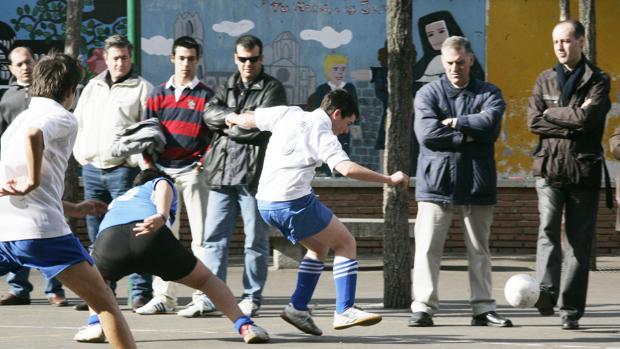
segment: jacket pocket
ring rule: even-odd
[[[496,193],[497,177],[495,166],[495,162],[493,158],[480,157],[482,158],[474,158],[472,161],[472,185],[470,195],[486,195]]]
[[[452,186],[450,173],[449,158],[447,157],[423,157],[422,160],[423,176],[423,180],[420,188],[422,192],[441,195],[449,195],[452,191]]]
[[[534,160],[533,158],[532,171],[534,176],[538,176],[543,177],[545,173],[544,172],[547,160],[547,152],[543,150],[541,150],[534,154],[533,153]]]
[[[574,180],[573,184],[591,184],[595,185],[599,184],[601,179],[602,159],[601,155],[596,153],[579,153],[577,154],[572,154],[575,162],[574,167],[575,174],[570,178]]]

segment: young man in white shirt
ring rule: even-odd
[[[57,55],[42,60],[34,67],[30,106],[14,120],[0,140],[2,151],[0,155],[0,219],[3,223],[3,231],[0,235],[0,276],[21,266],[36,268],[48,279],[55,277],[81,297],[99,314],[105,333],[114,348],[135,348],[133,337],[112,293],[95,267],[93,261],[65,222],[62,199],[65,173],[75,140],[78,126],[75,116],[68,111],[74,100],[76,88],[83,74],[76,60],[66,55]],[[68,214],[75,214],[79,207],[64,204]]]
[[[345,176],[360,180],[401,186],[403,191],[408,189],[408,176],[400,171],[388,176],[370,170],[350,160],[337,139],[337,135],[346,133],[359,114],[356,104],[350,94],[344,90],[339,89],[330,92],[323,100],[320,108],[312,112],[305,112],[300,108],[283,106],[259,109],[254,113],[230,114],[225,118],[229,125],[249,128],[256,127],[263,131],[270,131],[272,135],[266,151],[265,161],[256,196],[260,213],[266,222],[276,227],[294,244],[298,242],[309,250],[300,264],[296,289],[281,315],[283,319],[307,334],[321,335],[322,331],[312,320],[308,307],[329,250],[333,250],[335,255],[333,273],[336,289],[336,309],[332,326],[337,330],[359,325],[368,327],[381,321],[381,315],[366,312],[354,306],[358,264],[356,257],[356,243],[352,235],[333,213],[318,200],[311,187],[315,168],[325,163]]]

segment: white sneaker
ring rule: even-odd
[[[107,340],[100,324],[88,325],[90,326],[81,327],[75,335],[73,339],[78,342],[97,343],[103,343]]]
[[[248,344],[262,343],[269,342],[270,338],[266,330],[254,324],[246,324],[241,327],[240,333],[244,340]]]
[[[239,308],[245,316],[252,317],[257,317],[259,316],[259,312],[260,306],[257,304],[251,299],[245,299],[238,303]]]
[[[322,336],[322,331],[315,323],[311,316],[311,312],[309,311],[296,310],[290,302],[284,309],[280,315],[281,318],[305,333],[318,336]]]
[[[183,309],[178,311],[177,315],[188,318],[198,317],[212,315],[221,315],[221,312],[217,311],[217,310],[211,301],[207,299],[202,299],[200,300],[195,300],[190,303]]]
[[[156,298],[152,298],[148,303],[141,307],[135,310],[136,313],[142,315],[164,314],[174,311],[174,307],[167,306],[165,302]]]
[[[379,323],[382,319],[381,315],[371,313],[364,311],[357,307],[353,306],[345,311],[341,314],[334,313],[333,329],[338,330],[345,329],[354,326],[370,326]]]

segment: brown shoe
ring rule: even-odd
[[[29,298],[27,298],[19,297],[11,293],[10,293],[5,296],[3,296],[0,300],[0,305],[29,305],[31,302]]]
[[[48,296],[49,303],[53,306],[61,307],[68,306],[69,304],[66,298],[57,294],[52,294],[49,298]]]

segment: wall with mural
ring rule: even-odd
[[[353,86],[357,92],[362,117],[352,136],[351,151],[353,159],[374,168],[378,167],[377,143],[381,143],[381,127],[386,94],[385,81],[386,0],[248,0],[233,2],[226,0],[141,0],[141,74],[155,84],[165,81],[173,72],[169,57],[173,38],[190,34],[203,44],[205,52],[198,71],[199,77],[212,87],[219,86],[235,69],[233,57],[235,39],[248,32],[263,39],[265,69],[284,83],[291,104],[308,104],[318,87],[331,77],[324,70],[327,64],[326,57],[341,57],[338,64],[343,80]],[[559,12],[557,1],[499,0],[413,0],[413,43],[417,53],[414,69],[414,90],[442,75],[437,48],[448,35],[464,35],[470,39],[476,56],[475,76],[493,82],[501,88],[508,105],[496,154],[500,174],[503,178],[528,176],[530,169],[530,153],[536,143],[536,138],[528,132],[525,124],[527,101],[537,74],[555,63],[550,34]],[[10,49],[18,45],[28,45],[39,55],[54,46],[62,46],[66,0],[2,0],[3,9],[0,13],[0,89],[7,84],[9,77],[6,57]],[[112,33],[126,33],[126,0],[85,0],[82,59],[93,75],[105,68],[102,59],[102,41]],[[600,0],[596,2],[598,65],[611,75],[613,110],[608,114],[607,138],[620,124],[620,48],[616,45],[620,31],[613,19],[620,17],[620,7],[617,0]],[[612,172],[617,173],[618,162],[609,160]],[[577,0],[571,0],[573,14],[577,13]]]

